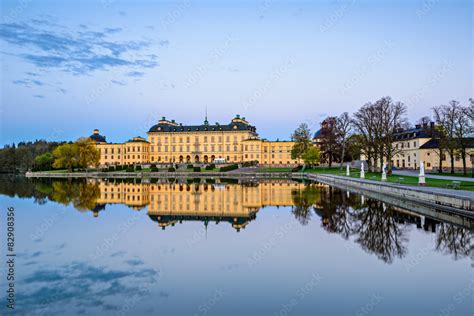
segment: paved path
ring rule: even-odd
[[[426,178],[441,179],[445,180],[460,181],[474,182],[474,178],[470,177],[458,177],[454,176],[444,175],[426,174]],[[393,174],[395,175],[406,176],[418,176],[419,171],[403,170],[393,170]]]

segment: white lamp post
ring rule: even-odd
[[[361,168],[360,177],[361,179],[365,179],[364,163],[362,161],[361,164]]]
[[[420,161],[420,168],[418,184],[421,186],[425,186],[426,184],[425,176],[424,163],[423,161]]]
[[[381,180],[383,181],[387,181],[386,166],[387,168],[386,163],[383,164],[382,172],[382,176]]]
[[[346,176],[350,176],[350,168],[348,163],[346,166]]]

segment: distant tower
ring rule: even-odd
[[[206,104],[205,111],[205,116],[204,125],[209,125],[207,113],[207,106]]]

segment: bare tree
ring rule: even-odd
[[[376,160],[377,156],[375,148],[375,141],[374,118],[375,116],[373,104],[369,102],[364,105],[354,114],[353,123],[355,128],[357,132],[360,136],[361,148],[361,153],[365,155],[370,169],[373,169],[372,161]]]
[[[470,104],[467,109],[467,113],[466,114],[471,120],[472,121],[474,122],[474,99],[472,98],[469,99]]]
[[[458,114],[459,116],[459,102],[454,100],[449,102],[449,105],[442,105],[434,107],[433,110],[436,122],[439,126],[440,133],[445,136],[446,145],[446,149],[450,156],[450,161],[451,173],[454,174],[454,166],[455,156],[458,145],[457,141],[455,141],[455,134],[457,119]],[[440,141],[440,146],[442,145]]]
[[[428,116],[424,116],[419,119],[418,118],[417,124],[422,125],[420,126],[425,126],[429,124],[430,124],[431,120],[432,119]]]
[[[344,111],[337,119],[336,126],[337,134],[338,136],[341,149],[341,158],[340,162],[341,168],[344,161],[346,151],[347,141],[349,137],[352,130],[352,122],[350,117],[348,113]]]
[[[388,165],[388,171],[390,175],[392,171],[392,160],[395,155],[401,151],[392,145],[396,139],[395,133],[397,129],[401,128],[405,124],[407,123],[406,114],[406,106],[400,102],[393,102],[389,96],[381,99],[376,103],[380,110],[381,115],[380,119],[381,123],[380,131],[381,141],[381,145],[383,152],[383,156]]]
[[[321,160],[328,163],[329,167],[331,167],[333,162],[339,158],[339,145],[338,141],[337,118],[335,117],[327,117],[321,124],[320,144],[321,152]]]
[[[471,121],[470,117],[468,115],[469,111],[469,107],[462,107],[462,106],[458,108],[458,112],[456,116],[455,129],[454,133],[457,141],[458,150],[462,160],[463,166],[463,174],[467,176],[467,166],[466,162],[467,154],[468,141],[467,137],[474,131]]]
[[[363,144],[363,152],[366,156],[371,170],[381,169],[385,160],[389,165],[389,173],[392,169],[392,158],[399,150],[393,146],[395,139],[395,134],[397,129],[406,126],[408,122],[405,116],[406,112],[406,106],[400,102],[393,102],[390,97],[384,97],[373,103],[367,103],[355,113],[353,123],[358,133],[362,136]]]

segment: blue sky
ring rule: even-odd
[[[0,144],[36,139],[71,140],[91,134],[92,129],[99,128],[109,141],[120,142],[137,135],[143,135],[162,116],[188,124],[203,122],[206,106],[210,122],[227,123],[237,112],[257,126],[260,136],[271,139],[287,139],[298,123],[307,122],[314,131],[323,117],[357,110],[364,103],[389,95],[395,100],[405,102],[413,119],[430,114],[430,107],[456,99],[465,104],[473,92],[473,6],[471,1],[286,1],[184,1],[166,2],[104,0],[81,2],[80,6],[64,1],[2,1],[0,34],[1,80]]]

